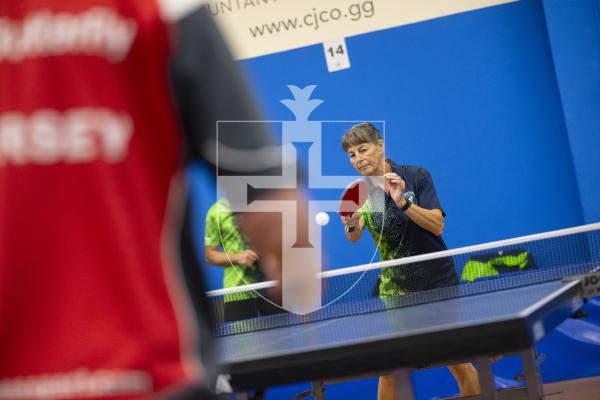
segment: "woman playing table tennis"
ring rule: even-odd
[[[368,196],[359,211],[341,217],[344,225],[346,237],[353,242],[360,239],[366,227],[374,239],[383,261],[439,251],[448,249],[441,237],[444,227],[444,213],[440,204],[431,176],[427,170],[420,167],[400,165],[384,157],[384,143],[377,128],[369,123],[362,123],[354,126],[346,132],[342,140],[342,146],[348,155],[352,165],[361,175],[366,176],[369,184]],[[390,268],[381,270],[380,283],[377,291],[380,297],[398,296],[412,292],[456,285],[458,281],[453,261],[449,257],[426,262],[416,263]],[[478,373],[470,363],[449,366],[450,371],[456,379],[462,395],[471,395],[479,393]],[[395,399],[395,384],[393,375],[379,377],[378,399]]]

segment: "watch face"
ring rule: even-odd
[[[413,204],[416,204],[416,196],[414,192],[412,191],[407,191],[409,192],[405,192],[404,195],[405,200],[406,200]]]

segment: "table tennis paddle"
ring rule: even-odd
[[[362,179],[358,179],[347,186],[342,194],[338,213],[342,216],[349,216],[360,209],[366,201],[369,189],[366,181]]]

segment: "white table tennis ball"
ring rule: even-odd
[[[328,224],[330,219],[328,214],[324,212],[318,212],[315,217],[315,221],[319,226],[323,226]]]

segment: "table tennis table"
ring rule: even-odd
[[[322,400],[325,396],[322,382],[343,378],[371,376],[393,373],[396,377],[396,388],[399,399],[414,399],[410,372],[424,365],[441,365],[475,360],[480,377],[481,395],[472,398],[499,399],[542,399],[543,391],[534,346],[550,331],[575,312],[583,303],[581,282],[577,280],[568,282],[554,280],[533,285],[514,287],[468,296],[460,296],[409,306],[251,332],[224,336],[217,339],[220,361],[227,370],[226,377],[240,399],[244,399],[248,390],[301,382],[312,382],[314,398]],[[519,388],[496,390],[489,356],[500,354],[520,354],[527,386]],[[286,318],[285,314],[268,318]],[[444,288],[439,291],[458,289]]]

